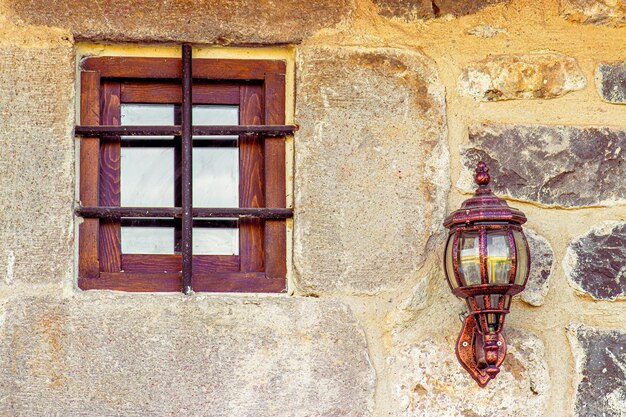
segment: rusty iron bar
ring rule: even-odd
[[[180,136],[184,133],[182,125],[162,126],[121,126],[103,125],[97,126],[81,125],[75,127],[75,134],[88,137],[113,136]],[[265,137],[278,137],[292,134],[300,128],[296,125],[218,125],[213,126],[207,125],[198,125],[192,127],[193,136],[229,135],[259,135]]]
[[[181,242],[182,264],[183,293],[190,294],[193,288],[192,275],[193,264],[192,260],[193,236],[192,207],[192,151],[193,147],[192,136],[192,49],[190,44],[186,43],[182,45],[182,118],[181,122],[182,132],[181,143],[182,181],[182,233]]]
[[[170,208],[158,207],[102,207],[79,207],[75,210],[75,214],[80,217],[87,218],[95,218],[115,220],[127,217],[132,218],[183,218],[183,211],[182,207],[174,207]],[[271,219],[279,220],[293,217],[293,210],[289,208],[192,208],[192,218],[248,218]]]

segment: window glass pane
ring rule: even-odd
[[[205,148],[193,148],[193,205],[196,207],[239,207],[239,157],[238,148],[223,148],[205,147]]]
[[[194,136],[194,139],[224,140],[220,145],[202,146],[199,141],[194,144],[192,170],[193,168],[193,207],[239,207],[239,159],[238,136],[234,136]],[[239,255],[239,229],[231,227],[195,227],[193,234],[193,253],[197,255]],[[239,107],[222,105],[193,105],[192,110],[193,125],[239,125]]]
[[[123,125],[174,125],[174,104],[154,104],[132,103],[121,103],[121,119],[120,123]]]
[[[194,105],[192,108],[192,120],[194,125],[239,125],[239,107],[230,105]],[[194,138],[233,139],[238,139],[238,136],[194,136]]]
[[[120,176],[121,186],[121,205],[132,207],[174,207],[174,148],[157,148],[143,147],[137,148],[121,147],[121,172]]]
[[[120,200],[122,206],[141,207],[174,207],[174,149],[170,147],[133,147],[133,140],[172,139],[174,136],[121,136],[130,141],[122,142],[120,165]],[[127,226],[121,228],[121,235],[122,253],[133,254],[174,254],[174,227],[145,227]],[[174,125],[174,104],[155,104],[121,103],[120,125]]]
[[[478,232],[463,232],[460,239],[459,256],[459,271],[463,282],[467,285],[474,285],[481,284],[480,265],[479,242],[479,236]]]
[[[196,227],[193,231],[193,255],[238,255],[239,251],[239,229],[235,228],[202,228]]]
[[[488,281],[491,284],[505,284],[510,282],[511,267],[512,263],[511,254],[509,245],[508,234],[504,231],[487,231],[487,259]]]
[[[121,227],[121,243],[122,253],[129,254],[174,254],[174,228],[168,227]]]
[[[157,125],[161,126],[174,125],[174,104],[153,104],[131,103],[121,103],[121,110],[120,125],[139,125],[143,126],[150,125]],[[172,136],[127,136],[121,138],[148,139],[155,139],[172,138]]]

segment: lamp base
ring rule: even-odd
[[[461,332],[457,341],[456,350],[457,357],[463,367],[481,387],[486,386],[488,382],[496,376],[506,356],[506,341],[501,333],[491,334],[484,336],[478,331],[478,327],[475,315],[470,315],[465,318]],[[486,346],[485,339],[494,339],[490,342],[491,348]],[[488,361],[484,357],[490,357]]]

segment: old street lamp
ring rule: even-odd
[[[460,362],[482,388],[497,375],[506,354],[506,343],[502,333],[505,317],[509,310],[512,296],[524,290],[528,278],[530,263],[529,247],[521,226],[527,220],[524,214],[493,194],[489,186],[490,179],[486,164],[482,161],[477,165],[475,179],[478,186],[474,196],[464,201],[460,209],[456,210],[445,219],[444,226],[450,230],[445,251],[444,268],[447,280],[453,293],[466,300],[469,310],[457,341],[456,352]]]

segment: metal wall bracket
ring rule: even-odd
[[[464,323],[458,338],[456,348],[457,357],[464,368],[481,387],[486,386],[488,382],[496,376],[506,356],[506,342],[502,334],[498,333],[491,333],[484,335],[480,333],[478,327],[475,315],[470,315],[465,318]]]

